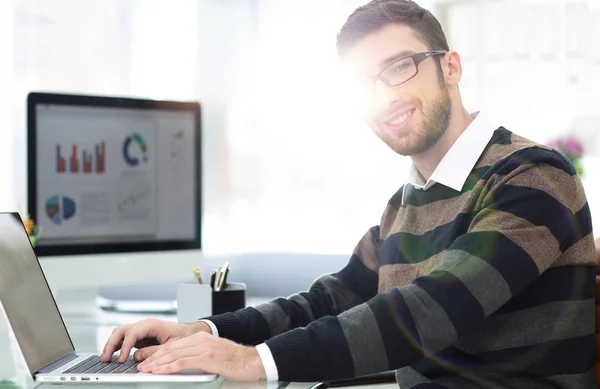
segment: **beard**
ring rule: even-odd
[[[450,99],[449,93],[445,86],[440,86],[440,90],[437,97],[431,102],[427,111],[422,111],[422,121],[421,126],[405,136],[397,137],[393,134],[383,131],[378,132],[379,137],[393,150],[397,153],[404,156],[409,156],[418,155],[432,148],[446,132],[448,128],[451,116],[452,103]]]

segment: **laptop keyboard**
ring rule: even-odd
[[[138,364],[131,356],[123,363],[118,363],[115,358],[113,361],[106,363],[102,363],[99,356],[92,356],[64,371],[60,374],[138,374],[137,365]]]

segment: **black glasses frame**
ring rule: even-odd
[[[419,71],[419,64],[429,57],[440,55],[444,55],[449,51],[443,50],[436,50],[432,51],[424,52],[417,53],[396,59],[393,63],[383,69],[377,74],[371,77],[373,83],[378,80],[382,81],[385,84],[390,87],[394,87],[405,83],[409,81],[418,75]],[[393,84],[389,82],[386,78],[381,76],[387,70],[392,67],[400,61],[407,59],[407,58],[411,58],[415,65],[415,74],[410,77],[402,82]]]

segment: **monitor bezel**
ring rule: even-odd
[[[38,92],[30,92],[27,99],[27,200],[29,216],[34,220],[38,220],[37,197],[37,114],[36,106],[41,105],[57,105],[87,107],[118,108],[131,109],[156,109],[186,111],[194,113],[194,135],[197,140],[194,145],[196,186],[194,187],[196,199],[194,213],[196,215],[195,226],[196,231],[195,238],[190,240],[170,240],[151,242],[98,243],[47,245],[39,244],[34,248],[37,256],[52,256],[142,252],[179,250],[197,250],[202,248],[202,195],[202,169],[201,106],[199,102],[191,101],[180,101],[158,100],[124,97]]]

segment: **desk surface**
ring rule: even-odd
[[[107,339],[115,328],[122,325],[145,319],[149,315],[105,312],[95,306],[95,293],[91,291],[79,291],[74,294],[58,296],[58,304],[76,350],[83,353],[100,353]],[[211,383],[179,383],[175,384],[154,383],[111,385],[90,383],[80,384],[69,384],[63,387],[76,389],[81,387],[90,388],[115,389],[124,388],[156,389],[171,388],[184,389],[189,388],[222,389],[306,389],[310,387],[311,383],[281,383],[267,382],[245,383],[227,381],[220,379]],[[166,320],[176,321],[176,315],[166,315],[154,314],[150,316]],[[396,384],[373,385],[379,389],[398,389]],[[266,300],[249,298],[247,301],[248,305],[254,305]],[[41,389],[56,388],[56,384],[43,384],[36,387]],[[0,363],[5,363],[1,359]]]
[[[63,388],[67,389],[71,388],[76,389],[93,387],[95,389],[169,389],[258,389],[308,389],[312,384],[304,383],[288,383],[290,384],[260,382],[254,383],[233,382],[231,381],[219,380],[213,383],[199,384],[178,383],[174,384],[166,384],[162,383],[152,384],[148,383],[140,384],[109,385],[92,383],[86,384],[68,384]],[[365,389],[373,388],[380,389],[398,389],[397,384],[380,384],[382,385],[363,386],[356,388]],[[56,384],[42,384],[35,389],[48,389],[57,388]]]

